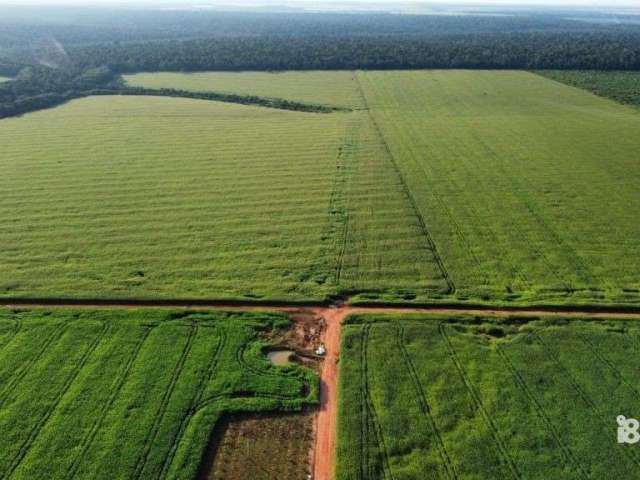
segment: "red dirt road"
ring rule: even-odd
[[[326,323],[326,328],[323,341],[327,351],[322,367],[320,379],[321,383],[320,392],[321,405],[317,415],[315,427],[316,435],[314,454],[313,480],[332,480],[334,467],[337,426],[337,413],[338,365],[340,346],[340,338],[341,324],[345,314],[343,308],[318,309],[317,314],[323,317]]]

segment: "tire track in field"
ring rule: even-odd
[[[560,273],[558,269],[549,259],[547,254],[533,242],[528,239],[517,222],[513,222],[512,227],[521,239],[532,248],[532,251],[541,259],[547,270],[551,274],[562,284],[566,291],[572,293],[574,290],[570,282]],[[512,188],[511,192],[521,192],[520,184],[506,172],[503,164],[499,163],[497,166],[503,178],[507,178],[511,184]],[[487,145],[480,137],[473,135],[474,140],[485,150],[485,154],[491,158],[498,159],[499,157],[494,150]],[[534,218],[539,223],[538,219],[534,215],[531,207],[524,199],[521,193],[517,198],[524,204],[525,208]],[[491,189],[486,189],[486,191],[491,192]]]
[[[563,372],[572,388],[587,405],[595,415],[595,417],[601,424],[602,428],[605,433],[609,434],[611,430],[610,422],[605,419],[596,404],[586,392],[582,388],[568,369],[559,359],[555,353],[542,338],[537,331],[530,334],[536,338],[545,351],[547,355],[557,367],[559,371]],[[637,454],[632,454],[630,449],[620,449],[625,457],[630,461],[640,467],[640,461]]]
[[[527,398],[534,407],[538,415],[544,423],[547,429],[551,434],[564,456],[566,461],[572,464],[581,474],[583,478],[591,478],[590,472],[584,468],[575,456],[570,448],[563,442],[560,434],[541,403],[537,399],[526,383],[520,372],[516,367],[500,345],[496,345],[496,351],[503,360],[505,364],[509,369]]]
[[[37,354],[25,363],[22,369],[19,370],[18,374],[11,379],[0,393],[0,407],[2,407],[8,396],[19,383],[27,374],[32,367],[42,358],[48,348],[53,342],[61,337],[67,325],[63,321],[53,329],[53,330]]]
[[[598,360],[608,368],[620,382],[630,389],[638,397],[640,397],[640,392],[633,384],[628,381],[626,376],[609,360],[605,357],[600,350],[588,337],[588,336],[582,333],[577,333],[578,336],[584,344],[585,344]]]
[[[362,352],[362,358],[363,362],[362,366],[363,376],[363,395],[365,402],[365,406],[371,416],[370,420],[373,427],[378,446],[378,452],[382,460],[382,468],[387,470],[391,480],[395,478],[391,469],[388,452],[376,409],[369,392],[368,358],[369,336],[372,325],[368,324],[363,327]]]
[[[149,456],[153,442],[158,432],[174,390],[192,347],[198,330],[198,325],[194,324],[190,326],[189,335],[177,364],[174,369],[170,383],[164,394],[158,411],[155,417],[153,425],[144,442],[143,452],[139,458],[132,478],[139,479],[141,476]]]
[[[46,424],[64,396],[67,392],[85,365],[100,343],[107,335],[111,331],[112,325],[110,322],[104,322],[100,332],[89,346],[66,380],[61,391],[58,393],[53,401],[45,411],[43,415],[31,431],[12,460],[4,478],[8,478],[13,474],[28,452],[35,440]]]
[[[474,251],[467,237],[464,233],[459,223],[451,212],[449,205],[435,189],[431,189],[431,193],[439,205],[441,210],[446,213],[450,225],[452,225],[457,235],[466,247],[465,253],[472,259],[479,269],[478,273],[482,274],[484,270],[482,263]],[[417,162],[412,160],[414,165],[422,171],[425,179],[428,179],[435,176],[427,173],[425,166],[427,162]],[[410,142],[405,144],[405,147],[410,150],[414,157],[416,156],[416,150],[413,144]],[[485,281],[484,285],[487,285],[488,280],[486,275],[484,275]],[[398,132],[405,133],[402,129]]]
[[[155,326],[146,327],[143,334],[128,359],[118,379],[115,387],[111,392],[106,403],[102,409],[100,414],[82,441],[80,453],[76,456],[65,477],[70,480],[75,477],[85,455],[91,446],[110,409],[120,392],[144,344]]]
[[[418,376],[417,371],[409,353],[406,348],[405,337],[405,328],[400,323],[396,322],[396,326],[398,343],[405,364],[412,380],[420,408],[423,415],[427,418],[432,429],[435,437],[439,455],[443,463],[448,478],[455,480],[458,476],[455,467],[450,458],[447,451],[441,434],[438,428],[430,406],[427,399],[423,386]]]
[[[476,407],[481,414],[486,424],[489,429],[501,455],[506,462],[515,479],[521,479],[522,476],[515,462],[511,456],[506,446],[500,437],[499,432],[488,413],[479,394],[475,389],[471,381],[463,368],[451,341],[446,331],[446,327],[444,323],[439,323],[439,329],[440,333],[446,345],[452,360],[473,400]]]
[[[369,473],[369,452],[367,447],[369,435],[368,430],[369,428],[368,409],[366,401],[366,396],[364,375],[364,367],[365,363],[364,352],[364,343],[366,340],[365,326],[361,326],[360,331],[360,416],[360,458],[359,467],[360,473],[359,480],[366,479],[365,472],[368,477]]]
[[[20,318],[14,320],[14,326],[13,331],[11,335],[7,341],[0,347],[0,353],[2,353],[6,347],[8,347],[13,341],[16,338],[22,327],[22,322]]]
[[[348,206],[345,189],[347,182],[346,172],[347,168],[345,158],[349,157],[352,153],[351,137],[352,133],[351,130],[358,128],[347,125],[347,132],[341,146],[337,157],[334,187],[331,196],[329,206],[329,212],[332,219],[331,229],[333,234],[337,236],[336,241],[338,244],[338,248],[336,264],[334,271],[336,285],[340,284],[348,240],[350,221]]]
[[[363,87],[356,72],[355,78],[358,88],[363,99],[365,109],[384,150],[387,155],[400,182],[403,191],[418,221],[421,232],[426,241],[428,249],[432,254],[440,271],[443,278],[447,284],[447,289],[446,294],[454,295],[456,287],[450,275],[445,266],[441,256],[433,239],[428,229],[424,218],[410,189],[382,132],[370,109]]]
[[[178,429],[173,438],[170,450],[163,463],[159,478],[163,480],[167,476],[172,463],[183,435],[192,418],[199,409],[206,389],[213,377],[214,373],[227,340],[224,328],[219,327],[215,327],[219,336],[219,341],[206,373],[205,380],[202,381],[191,403],[189,410],[182,420]]]

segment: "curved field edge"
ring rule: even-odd
[[[280,314],[171,311],[172,310],[33,310],[0,310],[0,400],[4,405],[0,421],[0,429],[3,433],[0,467],[3,478],[32,478],[36,475],[51,478],[191,478],[195,476],[215,425],[221,415],[231,412],[300,411],[304,406],[318,404],[319,385],[317,376],[310,370],[296,366],[273,367],[262,352],[266,345],[259,335],[290,326],[287,317]]]
[[[193,92],[217,92],[247,96],[251,95],[268,98],[283,99],[312,105],[346,109],[362,108],[354,80],[354,71],[289,71],[287,72],[199,72],[189,73],[155,72],[132,74],[122,76],[125,85],[129,87],[139,87],[151,89],[176,89]]]
[[[546,478],[550,475],[574,479],[607,477],[612,470],[623,477],[636,470],[639,459],[635,452],[616,446],[613,425],[618,411],[632,412],[637,407],[640,394],[629,379],[637,365],[624,360],[640,348],[640,329],[638,319],[619,320],[536,315],[500,318],[483,315],[374,314],[349,316],[344,322],[340,367],[337,480],[359,479],[486,478]]]

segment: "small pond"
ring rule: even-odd
[[[273,350],[268,352],[267,351],[267,356],[272,364],[280,366],[289,364],[295,354],[295,352],[291,350]]]

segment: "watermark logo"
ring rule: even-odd
[[[618,425],[617,434],[618,444],[635,444],[640,442],[640,423],[638,420],[631,418],[627,418],[623,415],[619,415],[616,420]]]

